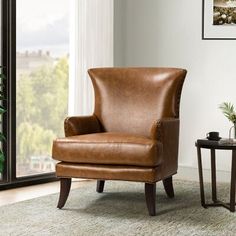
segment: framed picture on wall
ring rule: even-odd
[[[236,40],[236,0],[203,0],[202,13],[202,39],[205,40]]]

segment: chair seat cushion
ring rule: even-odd
[[[143,166],[152,167],[156,166],[160,164],[162,160],[162,145],[160,142],[141,136],[132,135],[123,133],[115,133],[106,132],[102,133],[98,133],[74,136],[63,138],[56,139],[53,144],[53,150],[52,155],[55,160],[72,163],[101,164],[116,165],[120,165]]]

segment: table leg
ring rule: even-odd
[[[236,182],[236,150],[233,150],[232,153],[232,159],[231,176],[231,181],[230,198],[230,210],[231,212],[235,212],[235,198]]]
[[[205,201],[204,189],[203,176],[202,167],[201,152],[201,148],[197,146],[198,163],[199,176],[200,188],[201,201],[201,205],[205,208],[206,208]]]
[[[217,201],[217,195],[216,180],[216,168],[215,153],[215,149],[211,149],[211,174],[212,190],[212,201],[215,202]]]

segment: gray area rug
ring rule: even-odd
[[[223,208],[213,208],[205,209],[200,206],[199,191],[199,184],[194,182],[182,181],[174,181],[176,198],[172,199],[167,198],[161,183],[157,184],[157,216],[151,218],[147,212],[144,194],[144,186],[140,183],[107,181],[105,187],[105,192],[101,194],[95,192],[95,182],[88,183],[86,186],[71,191],[67,204],[63,210],[56,209],[58,194],[54,194],[1,207],[0,210],[1,223],[0,236],[31,235],[51,235],[55,236],[60,235],[66,236],[81,235],[143,235],[184,235],[188,236],[193,235],[228,235],[226,236],[236,235],[236,213],[231,213],[227,210]],[[218,189],[223,199],[228,197],[228,185],[221,184]],[[209,198],[210,184],[204,185]]]

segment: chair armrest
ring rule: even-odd
[[[163,175],[167,177],[176,173],[177,171],[178,163],[178,159],[179,137],[179,119],[173,118],[166,118],[158,120],[157,121],[153,123],[151,130],[151,138],[157,140],[161,142],[163,146]]]
[[[64,126],[65,134],[66,137],[70,136],[86,134],[95,133],[101,132],[100,124],[98,120],[95,115],[91,115],[93,116],[87,116],[71,117],[67,117],[64,122]]]
[[[154,122],[151,128],[151,137],[152,139],[156,139],[161,142],[163,142],[166,138],[177,137],[179,136],[179,119],[173,118],[162,118],[164,119],[160,119]]]

